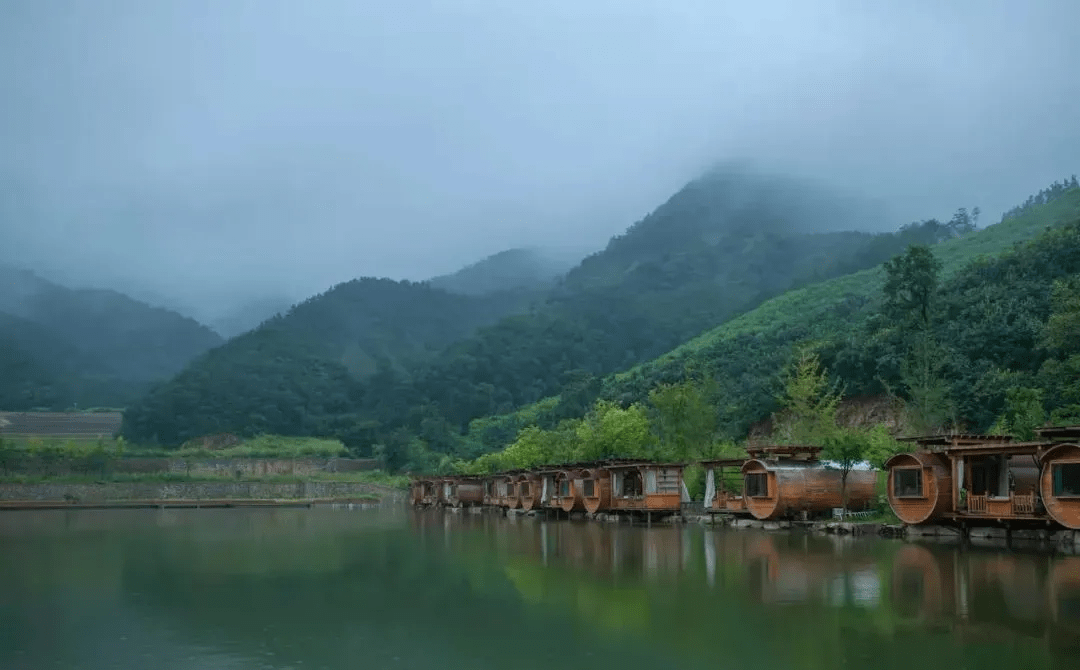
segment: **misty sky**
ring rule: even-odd
[[[535,245],[598,249],[714,161],[747,157],[770,169],[820,177],[888,202],[894,223],[949,214],[957,207],[980,205],[989,219],[1051,181],[1080,170],[1080,2],[994,1],[771,2],[582,0],[566,1],[152,0],[5,0],[0,9],[0,258],[40,267],[50,276],[153,293],[207,310],[244,296],[284,293],[297,298],[361,274],[423,279],[512,246]]]

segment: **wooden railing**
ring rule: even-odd
[[[1012,508],[1014,514],[1034,514],[1035,508],[1036,496],[1034,492],[1027,494],[1012,495]]]
[[[973,514],[985,514],[987,510],[987,495],[967,495],[967,512]]]

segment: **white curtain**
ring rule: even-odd
[[[650,468],[645,473],[645,494],[657,494],[657,474],[655,470]]]
[[[685,503],[691,502],[691,498],[686,487],[685,482],[680,482],[681,489],[681,493],[680,502]]]
[[[612,496],[621,496],[623,489],[623,473],[612,473],[611,477],[612,479]]]
[[[706,471],[706,484],[704,504],[706,508],[710,508],[714,503],[716,496],[716,490],[714,474],[714,470],[711,468]]]
[[[552,476],[545,476],[542,481],[542,486],[541,503],[546,504],[549,502],[551,495]]]

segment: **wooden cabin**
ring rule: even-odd
[[[816,459],[821,447],[789,446],[771,446],[747,450],[751,457],[741,468],[743,476],[743,494],[748,511],[758,520],[773,520],[793,517],[797,515],[818,516],[831,513],[833,509],[843,507],[843,498],[841,490],[842,474],[840,470],[826,467]],[[856,511],[867,507],[876,497],[876,472],[871,470],[850,470],[847,477],[847,509]]]
[[[884,463],[887,474],[887,499],[895,515],[904,523],[914,525],[939,521],[954,513],[951,464],[947,456],[939,453],[923,452],[896,454]]]
[[[987,441],[979,443],[972,441],[952,444],[943,448],[942,453],[949,458],[953,475],[952,490],[954,517],[963,520],[1025,521],[1045,519],[1045,512],[1038,498],[1039,457],[1048,444],[1043,442],[1015,442],[1006,436],[973,436]]]
[[[409,501],[414,506],[418,506],[422,503],[423,495],[423,480],[416,478],[411,478],[410,485]]]
[[[506,481],[505,495],[504,500],[504,506],[510,509],[517,509],[521,507],[520,488],[519,477],[521,473],[516,471],[508,474]]]
[[[516,488],[513,484],[513,475],[502,473],[492,478],[494,486],[494,493],[493,504],[500,507],[510,507],[510,499],[516,495],[514,492]]]
[[[680,511],[682,501],[687,499],[682,478],[683,464],[662,463],[620,463],[606,466],[610,481],[609,490],[610,496],[609,509],[616,511],[635,511],[651,513],[676,513]]]
[[[583,470],[581,480],[583,504],[587,512],[594,514],[610,510],[611,499],[611,482],[610,471],[605,467],[597,466]]]
[[[1048,428],[1038,431],[1042,438],[1055,442],[1042,455],[1038,490],[1046,510],[1051,518],[1066,528],[1073,530],[1080,530],[1080,425],[1070,427]]]
[[[748,513],[742,491],[742,480],[741,469],[748,458],[732,458],[702,461],[702,465],[706,470],[706,485],[704,505],[706,511],[712,513]],[[737,478],[737,482],[733,481],[732,474]]]
[[[447,504],[452,507],[469,507],[483,504],[483,487],[482,482],[479,478],[461,476],[449,479],[449,488],[447,498]]]
[[[554,489],[550,502],[550,506],[568,513],[585,510],[583,494],[583,480],[586,475],[586,471],[575,467],[565,467],[554,472]]]
[[[888,471],[887,497],[894,512],[904,523],[915,524],[948,521],[967,522],[1044,522],[1047,516],[1039,493],[1040,463],[1051,442],[1016,442],[1011,436],[955,434],[906,438],[902,440],[918,443],[921,451],[893,456],[886,464]]]
[[[535,472],[539,485],[539,497],[534,509],[557,509],[558,505],[554,503],[557,492],[557,479],[558,475],[561,470],[557,468],[546,468]]]
[[[542,481],[538,472],[526,472],[519,475],[516,479],[518,503],[521,508],[527,511],[539,508],[542,492]]]
[[[434,506],[438,504],[439,496],[439,487],[438,482],[434,479],[427,478],[421,480],[422,492],[420,502],[421,506]]]

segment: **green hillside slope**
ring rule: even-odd
[[[575,405],[586,408],[597,396],[625,404],[644,401],[652,388],[686,379],[689,371],[710,381],[720,432],[730,437],[743,437],[750,425],[775,410],[782,368],[796,343],[817,343],[828,366],[846,383],[849,394],[882,393],[881,379],[902,390],[895,367],[879,365],[888,324],[877,323],[884,273],[881,266],[787,292],[697,337],[655,359],[605,378],[588,392],[571,388]],[[1032,375],[1047,355],[1036,350],[1032,328],[1046,321],[1052,282],[1079,270],[1075,237],[1047,235],[1049,229],[1073,230],[1080,215],[1080,189],[1055,185],[993,226],[932,247],[943,266],[941,339],[957,345],[950,348],[949,374],[959,418],[971,427],[985,429],[1001,410],[1007,386],[1021,383],[1017,378],[1005,383],[990,379],[1004,368]],[[528,424],[551,428],[560,420],[585,414],[559,412],[564,399],[555,396],[516,411],[475,421],[466,438],[469,453],[488,452],[505,446]],[[1019,369],[1008,356],[992,354],[988,342],[1004,338],[1025,362]],[[994,327],[998,323],[1021,330],[1007,335]],[[973,394],[972,389],[980,384],[994,389]],[[1059,402],[1047,397],[1048,409]],[[1016,267],[1025,267],[1026,277]]]
[[[524,311],[521,290],[475,296],[448,294],[430,286],[375,280],[350,283],[311,300],[202,359],[128,409],[125,431],[129,438],[175,444],[209,431],[307,433],[330,425],[359,453],[372,453],[376,445],[413,436],[439,452],[452,453],[462,448],[461,431],[474,419],[523,406],[576,384],[589,396],[597,378],[654,357],[694,335],[791,288],[880,263],[912,242],[932,242],[957,235],[959,229],[930,220],[887,235],[837,230],[861,224],[865,208],[831,192],[796,181],[721,171],[697,179],[598,253],[584,260],[541,301]],[[486,317],[514,314],[469,334]],[[582,408],[564,402],[560,412],[572,413]]]
[[[151,306],[114,291],[66,288],[29,272],[0,265],[0,348],[3,352],[3,367],[0,371],[0,408],[12,410],[45,407],[61,410],[74,404],[115,406],[127,403],[145,391],[152,381],[168,378],[199,354],[221,343],[221,338],[205,326],[172,311]]]

